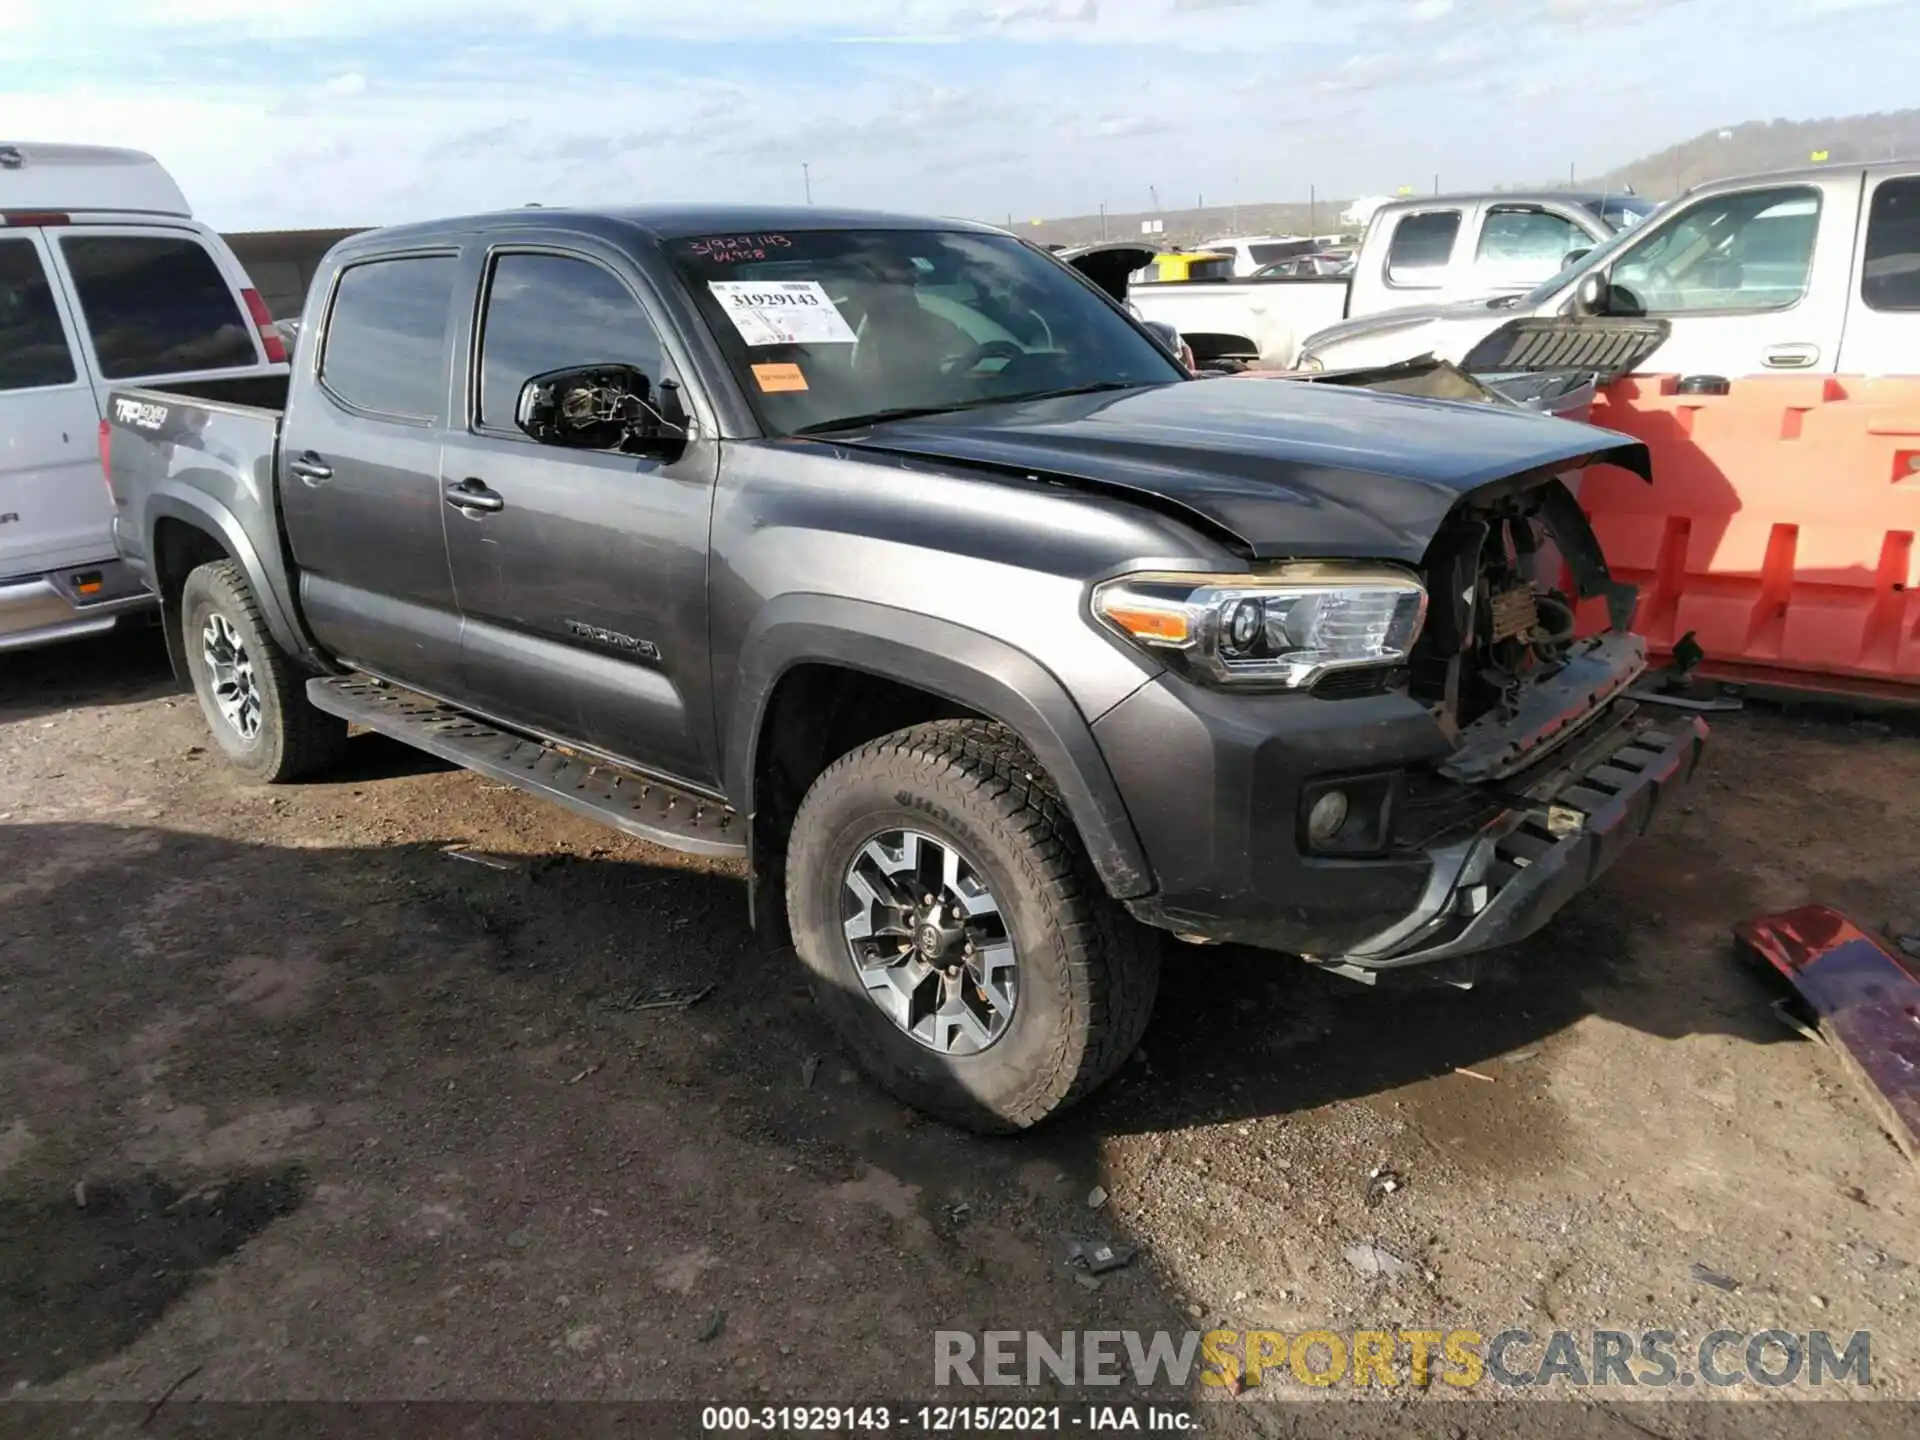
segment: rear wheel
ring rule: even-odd
[[[192,683],[213,737],[241,776],[258,784],[295,780],[338,759],[348,738],[346,722],[315,709],[306,698],[302,671],[272,638],[242,570],[231,560],[197,566],[186,578],[180,601],[182,639]]]
[[[809,970],[815,999],[856,1058],[883,1086],[916,1107],[977,1132],[1007,1132],[1033,1125],[1097,1087],[1132,1053],[1150,1017],[1158,976],[1158,936],[1135,923],[1106,895],[1058,797],[1031,755],[1005,727],[978,721],[946,721],[913,727],[871,742],[831,765],[811,787],[796,816],[788,856],[788,909],[797,952]]]

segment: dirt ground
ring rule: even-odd
[[[1256,953],[1174,947],[1144,1055],[1096,1100],[1035,1136],[988,1142],[919,1121],[853,1075],[812,1013],[797,974],[755,951],[736,875],[659,852],[371,735],[323,782],[263,791],[236,784],[148,634],[0,660],[0,1394],[151,1402],[186,1375],[178,1399],[928,1399],[935,1329],[1272,1328],[1674,1329],[1685,1347],[1709,1329],[1872,1332],[1872,1398],[1920,1399],[1920,1178],[1879,1129],[1833,1055],[1788,1031],[1769,1008],[1778,991],[1732,959],[1727,927],[1754,912],[1825,899],[1877,926],[1920,909],[1920,742],[1913,730],[1757,709],[1724,718],[1689,804],[1477,990],[1365,988]],[[1696,1393],[1613,1390],[1564,1395],[1585,1433],[1680,1435],[1713,1427]],[[1481,1435],[1502,1407],[1437,1386],[1351,1412],[1342,1429]],[[1292,1433],[1272,1397],[1320,1394],[1283,1380],[1200,1409],[1220,1434]],[[1062,1231],[1139,1243],[1141,1259],[1092,1285],[1063,1262]],[[1786,1433],[1805,1405],[1740,1406],[1739,1434]],[[1346,1253],[1366,1241],[1407,1263],[1404,1274],[1365,1276]],[[1368,1174],[1385,1164],[1405,1183],[1369,1207]],[[1731,1293],[1691,1277],[1696,1264],[1738,1283]],[[459,845],[498,858],[499,869],[449,855]],[[1807,1399],[1748,1385],[1748,1400]],[[712,986],[690,1009],[658,1004]]]

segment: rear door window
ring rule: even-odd
[[[225,276],[197,238],[186,236],[106,234],[62,236],[59,243],[102,378],[113,380],[255,366],[261,363],[254,334]]]
[[[1866,305],[1878,311],[1920,311],[1920,177],[1903,177],[1882,182],[1875,190],[1869,213],[1862,270],[1861,296]]]
[[[77,377],[73,358],[48,276],[34,240],[23,235],[0,239],[0,392],[61,386],[73,383]]]
[[[1394,231],[1387,260],[1387,278],[1391,283],[1411,286],[1437,284],[1437,272],[1449,263],[1460,227],[1461,215],[1458,210],[1439,210],[1403,215]]]
[[[447,330],[457,265],[454,255],[423,255],[363,262],[341,271],[327,323],[320,372],[321,383],[333,396],[354,409],[397,418],[431,422],[442,419],[445,406]]]

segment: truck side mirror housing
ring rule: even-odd
[[[1181,355],[1182,341],[1178,328],[1169,322],[1149,320],[1142,320],[1142,325],[1169,353],[1177,358]]]
[[[518,428],[540,444],[566,448],[621,451],[667,456],[684,447],[688,433],[687,417],[676,383],[664,380],[657,387],[644,372],[628,364],[606,363],[545,372],[524,382],[514,414]]]
[[[1603,272],[1597,271],[1583,276],[1577,284],[1575,295],[1576,308],[1579,313],[1594,316],[1607,314],[1610,308],[1611,286],[1609,276]]]

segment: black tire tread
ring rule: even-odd
[[[280,719],[279,756],[251,776],[266,784],[289,783],[321,770],[336,762],[346,750],[347,723],[313,706],[305,694],[306,675],[275,641],[245,574],[236,561],[228,560],[202,564],[187,580],[202,574],[204,587],[222,607],[231,607],[230,619],[242,620],[253,634],[248,638],[257,678],[263,679],[274,697]]]
[[[983,1126],[978,1111],[943,1108],[935,1095],[914,1102],[943,1119],[974,1129],[1024,1130],[1078,1100],[1107,1080],[1134,1051],[1149,1022],[1158,987],[1159,933],[1132,920],[1105,892],[1058,792],[1030,751],[1011,730],[993,721],[955,719],[923,723],[870,741],[830,764],[808,792],[808,801],[831,793],[837,785],[883,770],[933,766],[989,804],[1022,841],[1010,857],[1032,893],[1039,896],[1067,966],[1061,981],[1063,1009],[1079,1019],[1052,1035],[1047,1061],[1016,1098],[1000,1106],[1001,1126]],[[803,877],[788,874],[789,907]],[[795,828],[804,823],[809,805],[804,801]]]

